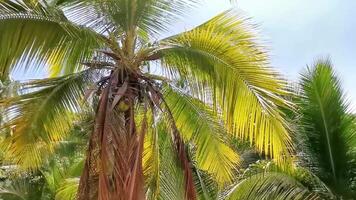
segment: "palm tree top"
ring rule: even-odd
[[[345,199],[354,196],[355,192],[352,183],[354,176],[353,168],[356,166],[354,149],[356,142],[355,121],[354,117],[349,114],[349,107],[342,90],[340,82],[335,73],[330,59],[319,59],[303,73],[300,84],[303,91],[299,102],[300,108],[299,113],[301,114],[300,121],[300,135],[303,142],[302,148],[308,161],[308,167],[323,181],[327,184],[336,195],[344,196]]]

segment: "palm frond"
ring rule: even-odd
[[[45,187],[42,181],[43,179],[37,174],[25,173],[21,173],[19,174],[14,174],[8,177],[4,180],[0,181],[0,197],[1,199],[12,200],[24,200],[41,199],[45,199],[45,196],[49,198],[50,194],[44,194]]]
[[[187,142],[191,140],[194,146],[198,168],[205,170],[213,175],[219,184],[223,184],[232,180],[235,167],[237,167],[239,160],[237,153],[227,145],[222,136],[226,131],[223,126],[218,117],[214,114],[210,108],[197,99],[194,98],[183,92],[168,86],[164,87],[164,97],[173,115],[176,125],[183,137]]]
[[[238,137],[249,141],[256,146],[259,151],[272,156],[278,160],[283,160],[284,156],[288,154],[292,146],[287,123],[280,109],[281,107],[290,108],[291,104],[282,97],[288,94],[285,81],[269,67],[266,53],[256,44],[255,37],[250,31],[245,19],[236,14],[232,9],[221,14],[202,25],[190,31],[165,39],[160,43],[161,48],[157,53],[162,55],[163,66],[170,77],[184,79],[191,93],[213,107],[216,113],[222,113],[225,124],[229,132],[233,133]]]
[[[53,1],[52,7],[58,8],[64,12],[66,17],[72,22],[81,26],[87,27],[101,34],[107,34],[109,30],[113,30],[114,24],[110,21],[105,13],[101,13],[100,10],[96,9],[96,5],[100,2],[104,1],[93,0],[89,1],[75,0],[60,0],[58,1]]]
[[[9,200],[27,200],[29,199],[29,195],[30,186],[28,182],[24,180],[16,180],[9,183],[2,183],[5,185],[1,185],[0,188],[0,198],[5,198]]]
[[[352,196],[356,192],[350,190],[351,179],[355,177],[355,161],[356,155],[354,149],[356,140],[355,123],[352,117],[348,113],[348,106],[341,88],[340,82],[333,71],[331,62],[328,60],[319,60],[302,75],[301,83],[302,91],[302,96],[299,103],[300,109],[300,133],[303,137],[304,141],[305,155],[308,156],[311,168],[317,176],[326,183],[338,195]]]
[[[154,122],[153,117],[149,119],[149,124],[151,124],[148,129],[148,131],[145,138],[143,156],[143,169],[145,177],[146,184],[148,189],[147,196],[152,200],[157,198],[159,194],[160,182],[160,171],[161,167],[160,166],[162,163],[160,150],[163,145],[164,141],[162,141],[162,135],[167,134],[162,132],[165,130],[162,128],[162,124]]]
[[[245,169],[243,169],[243,174],[239,178],[239,180],[243,180],[258,175],[262,175],[268,173],[276,173],[294,180],[300,185],[311,193],[315,193],[315,196],[319,196],[321,198],[332,199],[335,197],[330,190],[323,181],[322,181],[314,174],[309,169],[296,165],[296,163],[283,163],[283,165],[277,165],[274,162],[266,160],[259,160],[254,163],[252,163]]]
[[[77,192],[79,183],[79,177],[82,170],[83,164],[83,160],[80,159],[75,162],[71,163],[68,167],[63,161],[59,162],[58,160],[54,160],[55,162],[48,166],[46,166],[42,172],[42,176],[43,176],[45,181],[46,193],[50,193],[53,199],[64,200],[75,200]],[[80,172],[75,172],[80,165]],[[74,173],[72,172],[74,168]]]
[[[263,173],[254,175],[237,183],[229,192],[226,196],[226,199],[235,200],[240,200],[247,199],[251,200],[268,199],[282,200],[285,199],[301,200],[308,199],[321,199],[315,194],[314,194],[291,177],[284,174],[273,172]]]
[[[160,151],[161,161],[160,176],[159,199],[163,200],[168,199],[176,200],[185,199],[184,177],[184,173],[177,163],[178,158],[177,157],[176,152],[174,152],[172,148],[173,144],[170,138],[169,132],[165,129],[167,128],[163,126],[160,130],[161,134],[161,146]]]
[[[62,182],[60,187],[57,191],[55,198],[55,200],[74,200],[76,199],[77,189],[78,191],[79,179],[77,178],[69,178]]]
[[[104,13],[111,22],[115,24],[119,32],[122,31],[126,33],[126,40],[136,30],[141,39],[150,37],[155,36],[162,31],[166,31],[168,26],[181,15],[190,7],[197,2],[194,0],[187,1],[181,0],[172,1],[168,0],[108,0],[104,1],[96,1],[96,7],[100,13]]]
[[[214,179],[214,178],[207,173],[194,167],[193,171],[196,189],[198,195],[198,199],[207,200],[213,200],[218,198],[218,193],[220,189],[219,186]]]
[[[12,70],[37,70],[49,66],[49,71],[54,75],[63,74],[67,74],[71,72],[79,71],[83,67],[80,63],[92,57],[94,50],[100,47],[103,43],[103,37],[90,29],[71,23],[60,10],[53,8],[49,8],[41,4],[35,4],[35,6],[30,6],[20,1],[10,1],[13,5],[9,6],[9,1],[1,1],[0,4],[1,9],[0,14],[0,67],[1,77],[7,76]]]
[[[87,70],[82,72],[62,77],[39,80],[26,83],[23,89],[26,93],[22,95],[10,98],[0,99],[0,106],[5,108],[3,115],[10,117],[1,128],[10,128],[12,132],[10,136],[6,138],[3,145],[7,147],[9,151],[10,160],[12,160],[26,169],[33,169],[38,168],[45,157],[52,151],[55,143],[63,139],[67,134],[72,125],[75,114],[80,111],[83,100],[84,92],[90,83],[93,83],[95,70]]]

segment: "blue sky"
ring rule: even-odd
[[[343,87],[352,105],[354,111],[356,111],[356,90],[353,89],[356,83],[356,0],[236,0],[236,7],[247,16],[252,17],[253,21],[260,26],[260,37],[263,42],[271,51],[271,62],[274,67],[284,75],[291,80],[297,80],[299,74],[307,64],[312,64],[314,60],[321,57],[330,56],[333,61],[336,71],[342,81]],[[209,19],[219,13],[232,7],[228,0],[205,0],[203,6],[196,9],[187,16],[184,21],[172,24],[173,28],[171,34],[190,29],[195,26]],[[34,78],[43,76],[43,72],[38,74],[15,75],[15,79],[21,79]]]
[[[274,67],[289,79],[296,80],[307,64],[312,64],[314,60],[321,57],[330,56],[334,64],[334,68],[342,81],[343,87],[352,105],[354,111],[356,111],[356,90],[354,90],[356,83],[356,0],[237,0],[236,6],[246,15],[252,17],[253,21],[260,25],[260,36],[265,45],[271,50],[271,62]],[[202,22],[227,9],[232,8],[228,0],[206,0],[203,8],[198,9],[190,14],[189,19],[181,23],[177,23],[174,31],[179,31],[186,30]]]

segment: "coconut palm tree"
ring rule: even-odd
[[[292,148],[287,124],[280,109],[292,106],[283,97],[289,94],[285,89],[285,81],[268,66],[268,58],[264,49],[257,43],[248,21],[233,10],[229,10],[191,30],[162,39],[162,33],[167,31],[180,16],[184,16],[191,6],[197,6],[196,1],[174,0],[21,0],[1,0],[0,5],[0,77],[5,76],[15,70],[30,72],[40,69],[46,69],[50,76],[39,80],[24,82],[20,96],[0,100],[0,105],[6,110],[3,114],[10,118],[2,128],[11,129],[12,135],[5,141],[13,162],[25,169],[36,170],[54,148],[52,144],[66,136],[86,100],[96,107],[96,113],[84,168],[80,181],[78,199],[133,199],[156,198],[162,195],[176,195],[178,199],[196,199],[200,190],[195,184],[196,172],[201,171],[210,175],[221,187],[232,180],[239,158],[237,153],[228,145],[230,139],[235,137],[249,141],[262,153],[280,162],[287,157]],[[170,177],[172,181],[162,180],[162,176]],[[172,184],[179,187],[173,191]],[[165,188],[166,194],[159,188]]]
[[[327,185],[337,198],[348,199],[353,199],[356,195],[355,185],[356,175],[356,131],[355,127],[356,123],[353,117],[349,113],[349,108],[341,88],[340,82],[333,71],[330,59],[321,59],[303,73],[301,83],[301,97],[299,100],[299,116],[298,121],[300,122],[299,135],[301,139],[301,145],[302,155],[311,171],[316,175]]]

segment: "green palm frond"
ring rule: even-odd
[[[49,66],[49,71],[54,75],[61,74],[67,74],[75,71],[79,71],[82,67],[80,63],[92,57],[94,50],[101,47],[103,43],[102,37],[95,32],[87,28],[73,24],[68,20],[60,10],[46,7],[41,4],[36,4],[36,6],[28,6],[17,1],[10,1],[17,6],[12,6],[7,9],[8,1],[0,1],[0,7],[6,7],[0,10],[0,73],[1,77],[7,76],[11,71],[20,69],[25,71],[30,70],[37,70]]]
[[[148,128],[148,132],[145,138],[144,144],[143,157],[143,169],[146,179],[146,184],[148,188],[147,196],[151,199],[157,199],[159,194],[160,182],[160,173],[162,160],[161,155],[162,154],[161,149],[165,142],[164,139],[162,142],[162,135],[165,135],[164,129],[161,123],[157,123],[153,121],[153,116],[151,119],[149,116],[149,124],[152,125]]]
[[[65,200],[74,200],[76,196],[79,183],[79,179],[81,172],[83,168],[83,159],[79,159],[67,165],[65,163],[55,159],[54,158],[52,163],[48,166],[46,166],[42,172],[42,176],[44,177],[47,193],[50,193],[52,195],[52,199]],[[80,171],[76,172],[79,165]],[[68,158],[64,157],[62,158]]]
[[[219,184],[223,184],[232,180],[234,170],[237,166],[239,162],[239,157],[237,153],[226,144],[227,143],[224,139],[224,134],[226,137],[226,131],[223,126],[217,115],[215,115],[212,109],[199,100],[183,92],[176,88],[171,87],[167,85],[164,89],[164,97],[172,113],[178,129],[182,135],[182,136],[187,142],[192,141],[195,151],[195,155],[197,163],[197,167],[210,173],[211,173]]]
[[[43,179],[39,176],[36,174],[22,173],[22,174],[9,177],[4,181],[0,181],[0,199],[9,200],[31,200],[36,199],[40,200],[45,198],[48,194],[44,194],[44,185],[42,181]]]
[[[48,190],[52,194],[54,195],[59,187],[59,186],[61,183],[65,178],[64,170],[60,167],[57,165],[52,165],[48,167],[46,167],[45,171],[41,171],[42,175],[43,176],[46,183],[46,186]]]
[[[53,151],[54,144],[64,138],[68,133],[76,113],[80,111],[83,100],[84,92],[90,83],[94,83],[93,74],[96,70],[87,70],[82,72],[62,77],[33,81],[25,84],[24,90],[29,92],[15,97],[0,100],[0,106],[5,108],[3,115],[8,116],[9,120],[0,128],[10,128],[12,133],[8,138],[6,138],[3,145],[8,146],[10,159],[14,159],[15,163],[20,164],[23,168],[30,169],[38,168],[47,154]]]
[[[10,183],[1,183],[4,184],[0,186],[0,198],[5,198],[8,200],[29,200],[29,193],[30,187],[29,183],[24,180],[17,180]]]
[[[95,6],[100,13],[104,13],[111,22],[116,25],[119,30],[116,31],[122,31],[126,33],[129,38],[131,33],[133,35],[133,31],[137,31],[139,36],[146,38],[149,36],[153,36],[163,31],[166,31],[168,26],[176,19],[183,14],[189,10],[186,9],[196,4],[196,0],[192,0],[188,1],[180,0],[173,1],[169,0],[108,0],[104,1],[94,1]]]
[[[285,81],[278,74],[268,67],[267,56],[263,49],[256,44],[254,34],[248,31],[249,27],[245,19],[237,15],[231,10],[221,14],[204,24],[190,31],[165,39],[160,43],[161,48],[157,53],[163,56],[163,65],[169,76],[173,78],[180,78],[184,80],[189,88],[189,92],[198,97],[206,103],[213,106],[215,112],[222,114],[227,129],[238,137],[249,141],[256,146],[259,151],[270,155],[278,160],[283,160],[283,155],[287,155],[292,145],[287,124],[281,111],[280,107],[290,108],[291,104],[282,97],[288,94]]]
[[[198,199],[207,200],[214,200],[218,198],[218,194],[220,190],[219,186],[213,178],[207,173],[194,167],[193,172],[195,182],[195,186],[197,191],[198,197]]]
[[[65,181],[61,183],[61,186],[57,191],[55,198],[55,200],[75,200],[79,184],[79,178],[68,178],[70,179],[65,179]]]
[[[115,24],[111,21],[110,17],[107,13],[101,12],[100,5],[104,3],[108,3],[108,1],[92,0],[88,1],[76,0],[59,0],[57,1],[46,2],[52,7],[57,8],[63,11],[66,17],[75,24],[85,27],[89,28],[100,34],[105,35],[112,31],[117,31]]]
[[[153,124],[154,128],[149,132],[147,137],[146,137],[144,146],[143,163],[144,172],[146,179],[146,184],[147,188],[146,193],[146,197],[151,200],[160,199],[170,199],[175,200],[184,199],[185,194],[184,187],[184,175],[181,167],[177,164],[178,160],[177,156],[172,148],[173,144],[171,140],[168,128],[162,119]]]
[[[275,173],[285,176],[295,180],[300,185],[311,193],[315,193],[315,195],[321,198],[332,199],[335,197],[330,190],[325,184],[325,183],[318,178],[315,174],[308,169],[297,165],[296,163],[284,163],[283,166],[277,165],[274,162],[266,160],[259,160],[254,163],[252,163],[245,169],[243,169],[243,174],[239,178],[239,180],[243,180],[256,175],[261,175],[271,173]]]
[[[331,62],[328,60],[318,60],[313,67],[309,68],[302,76],[301,84],[302,92],[302,96],[299,103],[300,111],[300,133],[303,139],[305,154],[308,158],[311,168],[318,177],[323,180],[337,195],[354,196],[356,193],[350,189],[351,179],[355,177],[355,164],[356,155],[354,150],[356,142],[355,121],[348,113],[348,106],[341,88],[340,82],[333,71]]]
[[[172,143],[169,137],[170,137],[166,130],[166,134],[162,136],[162,146],[160,152],[161,156],[161,160],[160,179],[159,195],[158,199],[163,200],[167,199],[178,200],[185,198],[184,183],[184,175],[182,170],[177,163],[178,158],[175,153],[172,149]]]
[[[291,177],[287,176],[286,174],[273,172],[268,172],[254,175],[239,182],[234,186],[232,188],[226,196],[226,199],[233,200],[242,200],[246,199],[253,200],[268,199],[279,200],[290,199],[294,200],[315,199],[320,199],[317,195],[311,192],[297,181]]]
[[[60,200],[72,200],[76,199],[76,196],[79,184],[79,180],[80,174],[75,176],[72,176],[71,172],[71,169],[67,169],[63,166],[57,165],[46,169],[47,171],[42,172],[46,184],[45,184],[47,191],[46,193],[51,194],[53,199]],[[70,168],[74,168],[75,166],[69,166]],[[74,165],[76,165],[79,163],[74,163]]]
[[[58,156],[58,149],[56,149],[55,153],[51,158],[48,164],[43,166],[41,171],[45,181],[45,185],[48,193],[52,194],[52,198],[60,200],[72,200],[76,199],[77,190],[79,185],[79,178],[82,172],[84,164],[84,152],[78,156],[71,154],[66,155]],[[59,147],[59,149],[62,148],[64,147]]]

